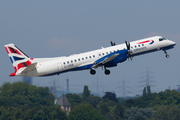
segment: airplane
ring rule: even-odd
[[[131,59],[136,56],[161,50],[165,52],[166,58],[170,58],[166,51],[175,47],[176,43],[161,36],[153,36],[155,37],[151,37],[130,42],[125,41],[125,43],[123,44],[116,45],[115,43],[111,41],[111,46],[106,48],[102,47],[101,49],[95,50],[88,52],[66,56],[50,58],[31,58],[29,57],[22,51],[16,46],[13,44],[9,44],[5,45],[5,48],[14,67],[15,71],[15,72],[10,74],[10,76],[36,76],[38,77],[43,76],[47,76],[58,75],[66,72],[73,71],[90,70],[91,75],[95,75],[96,73],[95,69],[99,67],[104,67],[104,71],[106,75],[110,75],[110,71],[106,68],[118,66],[116,64],[121,63],[127,60],[127,59]]]

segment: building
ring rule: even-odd
[[[59,98],[57,102],[54,103],[60,105],[61,105],[61,109],[64,110],[68,111],[67,112],[67,115],[69,115],[69,113],[71,110],[71,105],[63,93],[60,98]]]
[[[24,76],[22,81],[25,82],[26,82],[31,85],[32,85],[32,77],[28,77]]]

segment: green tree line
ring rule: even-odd
[[[61,110],[60,107],[60,106],[54,104],[54,96],[49,92],[49,88],[37,87],[33,85],[29,85],[28,83],[18,82],[17,83],[9,84],[11,83],[6,83],[1,87],[0,88],[0,120],[58,120],[62,119],[63,120],[67,120],[67,117],[65,111]]]
[[[157,93],[152,93],[149,87],[144,89],[142,95],[139,97],[124,100],[117,98],[116,94],[111,92],[105,92],[105,95],[102,97],[92,95],[91,92],[85,84],[82,94],[73,94],[69,93],[65,95],[70,103],[72,108],[70,113],[67,117],[66,111],[62,110],[60,105],[54,105],[54,95],[50,93],[49,88],[45,87],[39,87],[25,83],[21,82],[11,83],[6,83],[0,87],[0,120],[180,120],[180,93],[174,90],[167,90]]]

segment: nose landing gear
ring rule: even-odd
[[[167,58],[171,57],[167,54],[166,50],[163,50],[166,55],[166,59]]]

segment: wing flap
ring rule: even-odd
[[[105,58],[102,58],[94,62],[94,64],[93,68],[98,68],[99,66],[111,61],[119,55],[119,53],[117,53],[115,54]]]

